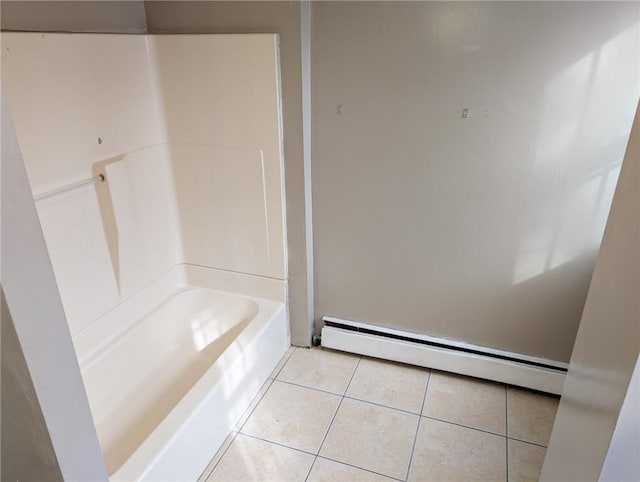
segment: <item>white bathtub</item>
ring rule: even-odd
[[[111,480],[196,480],[289,346],[289,337],[284,302],[284,285],[282,281],[181,264],[76,335],[74,340],[98,436]]]

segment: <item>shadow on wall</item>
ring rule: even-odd
[[[2,420],[0,441],[2,466],[0,479],[5,480],[42,480],[59,481],[63,480],[50,438],[14,326],[4,293],[0,286],[1,306],[1,352],[2,356],[1,369],[1,416]]]
[[[124,159],[125,155],[124,154],[105,160],[96,162],[92,166],[92,174],[94,177],[100,175],[105,176],[104,182],[97,184],[95,189],[97,201],[103,225],[104,234],[108,249],[119,296],[122,295],[121,289],[122,281],[120,277],[120,267],[119,244],[118,228],[112,200],[109,187],[109,179],[106,175],[108,165],[118,162]]]
[[[593,106],[607,72],[639,35],[636,23],[577,60],[545,85],[545,98],[541,118],[547,121],[540,124],[531,179],[531,188],[542,182],[557,182],[563,184],[562,209],[557,210],[552,206],[538,203],[538,218],[534,224],[525,226],[515,266],[513,282],[517,283],[567,262],[582,252],[599,246],[615,188],[628,138],[627,133],[616,131],[609,118],[599,117]],[[570,121],[561,118],[558,113],[568,111],[575,113]],[[564,169],[557,169],[567,157],[569,161]],[[584,232],[593,234],[586,238],[579,237]],[[623,153],[613,158],[611,152]],[[611,103],[621,103],[614,98]]]
[[[597,249],[574,258],[562,264],[514,285],[493,302],[488,309],[488,316],[501,316],[497,311],[492,313],[497,307],[514,315],[520,311],[534,313],[541,320],[580,320],[589,287],[592,271],[598,253]],[[540,330],[538,323],[521,324],[514,322],[504,327],[510,339],[517,340],[523,344],[528,343],[539,346],[544,346],[551,350],[560,351],[574,342],[571,337],[564,338],[551,330]],[[531,298],[532,291],[537,294],[536,298]]]
[[[179,224],[183,239],[184,258],[187,263],[277,279],[286,279],[284,211],[284,179],[282,167],[282,151],[277,38],[270,34],[209,37],[204,35],[162,36],[151,37],[152,46],[149,50],[151,68],[156,72],[156,93],[160,110],[158,117],[164,120],[167,155],[170,161]]]
[[[176,195],[173,184],[170,162],[166,155],[166,146],[160,142],[92,164],[92,171],[95,175],[104,174],[106,182],[96,184],[96,195],[111,264],[121,300],[125,299],[172,268],[185,262],[182,255],[181,236],[175,204]],[[205,209],[201,205],[196,212],[201,218]]]

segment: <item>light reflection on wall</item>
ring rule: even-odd
[[[514,284],[530,279],[588,253],[595,253],[599,246],[617,181],[628,136],[628,132],[620,132],[608,118],[599,117],[596,113],[604,111],[598,103],[609,102],[607,110],[625,114],[632,118],[638,95],[619,89],[614,96],[607,94],[612,85],[625,85],[628,67],[621,59],[637,56],[639,25],[635,24],[575,62],[545,85],[545,100],[536,144],[535,161],[528,188],[530,192],[527,210],[531,219],[523,229],[513,276]],[[638,76],[637,71],[630,74]]]
[[[193,341],[195,346],[198,351],[201,351],[213,341],[223,334],[218,317],[212,317],[208,314],[203,314],[190,322],[193,335]]]

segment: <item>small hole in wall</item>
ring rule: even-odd
[[[100,137],[98,137],[97,142],[98,140],[98,144],[102,144],[103,142],[102,138]]]

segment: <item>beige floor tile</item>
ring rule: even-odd
[[[345,398],[332,424],[320,454],[335,460],[391,477],[403,479],[406,475],[419,416],[360,401]]]
[[[432,371],[423,410],[423,415],[472,427],[504,435],[506,430],[506,410],[505,389],[504,385],[483,380],[441,372]]]
[[[309,470],[314,460],[315,456],[239,434],[213,471],[208,480],[213,481],[303,481]]]
[[[357,368],[346,394],[351,397],[417,413],[420,413],[426,385],[430,370],[417,367],[367,358],[362,358]]]
[[[265,395],[243,427],[241,432],[297,449],[315,453],[319,450],[321,443],[335,413],[340,401],[339,396],[277,381],[275,380]]]
[[[197,482],[206,481],[211,473],[218,463],[225,452],[231,444],[236,436],[236,432],[231,432],[227,437],[220,448],[209,463],[199,478]]]
[[[506,441],[504,437],[432,419],[422,418],[415,447],[408,481],[432,481],[436,482],[451,481],[489,481],[494,482],[506,480]]]
[[[258,393],[254,398],[240,418],[234,427],[232,431],[240,431],[242,427],[258,404],[266,393],[273,382],[271,379],[267,379],[267,380],[260,389]]]
[[[273,379],[276,378],[279,373],[295,350],[295,347],[291,346],[285,353],[272,372],[269,377],[269,378]]]
[[[309,482],[392,482],[395,480],[377,474],[340,463],[330,460],[318,457],[315,462],[307,480]]]
[[[546,449],[542,447],[514,440],[509,440],[508,457],[508,470],[510,482],[537,482],[543,465]]]
[[[512,438],[547,446],[558,406],[558,398],[510,387],[508,387],[507,394],[508,436]]]
[[[359,357],[351,354],[319,348],[296,348],[277,378],[279,380],[290,382],[343,395],[355,370]]]

